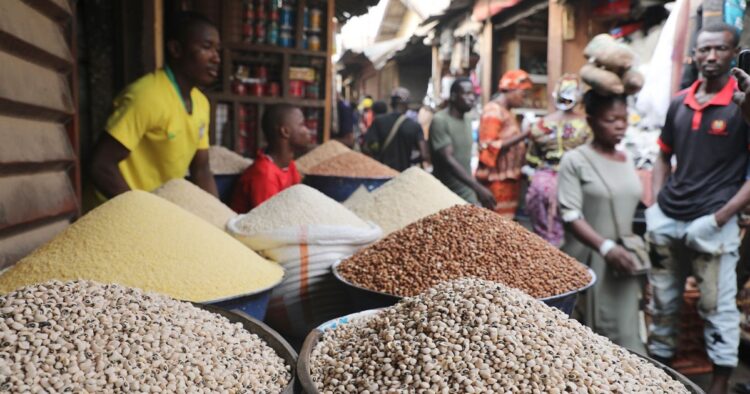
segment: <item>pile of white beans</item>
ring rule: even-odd
[[[312,353],[310,372],[317,388],[323,393],[355,393],[368,394],[391,392],[446,393],[688,393],[687,389],[661,369],[594,333],[576,321],[519,291],[494,282],[468,278],[440,284],[415,297],[406,298],[394,306],[325,331]]]
[[[106,285],[86,281],[52,282],[26,287],[0,297],[0,392],[233,392],[280,393],[291,380],[290,367],[258,336],[247,331],[238,323],[232,324],[225,318],[164,296],[112,284]]]

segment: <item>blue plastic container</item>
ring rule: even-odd
[[[239,310],[252,317],[259,320],[264,320],[272,292],[274,288],[281,284],[286,274],[278,282],[267,288],[250,293],[232,297],[216,300],[200,303],[226,310]]]
[[[239,178],[241,174],[231,174],[229,175],[214,175],[214,177],[219,195],[219,199],[224,203],[228,205],[231,201],[232,194],[234,186],[236,182]]]
[[[345,285],[354,308],[358,311],[381,308],[391,306],[397,303],[402,297],[367,289],[352,283],[343,278],[338,271],[338,266],[341,262],[339,261],[332,266],[332,271],[337,280],[341,282]],[[587,269],[591,276],[590,282],[584,287],[559,295],[538,299],[548,305],[558,309],[569,316],[572,314],[577,298],[578,293],[584,291],[592,286],[596,281],[596,274],[589,267]]]
[[[307,175],[304,181],[306,184],[318,190],[327,196],[339,202],[345,201],[358,187],[362,185],[366,187],[369,192],[381,186],[392,178],[358,178],[330,176]]]

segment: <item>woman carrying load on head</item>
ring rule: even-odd
[[[562,222],[557,208],[557,175],[558,167],[564,153],[589,141],[591,137],[591,130],[584,116],[575,111],[581,95],[579,78],[573,74],[566,74],[558,80],[553,96],[557,111],[546,116],[532,126],[530,137],[531,142],[526,157],[527,163],[532,169],[531,181],[526,196],[526,210],[530,218],[534,232],[555,246],[561,246],[564,234]]]
[[[558,179],[558,199],[561,215],[566,227],[565,240],[562,250],[588,266],[596,273],[597,282],[579,302],[578,309],[583,311],[583,320],[594,331],[618,344],[641,354],[645,354],[645,348],[639,334],[639,297],[643,278],[632,274],[638,265],[626,249],[613,241],[624,235],[631,235],[634,213],[643,191],[631,157],[616,148],[624,136],[627,126],[628,113],[625,94],[605,95],[590,89],[584,97],[587,119],[593,133],[593,140],[565,154],[560,163]]]

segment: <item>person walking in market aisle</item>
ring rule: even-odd
[[[631,234],[634,214],[642,193],[642,187],[632,159],[616,148],[624,136],[627,126],[627,97],[620,95],[605,95],[589,90],[584,97],[588,124],[593,132],[592,143],[579,146],[562,156],[558,177],[558,195],[560,211],[566,226],[565,239],[562,250],[579,261],[589,266],[596,273],[597,281],[577,306],[581,310],[584,323],[597,333],[607,337],[615,343],[641,354],[645,354],[645,348],[639,334],[639,297],[643,277],[631,275],[636,265],[629,253],[621,246],[611,241]]]
[[[276,104],[267,108],[262,117],[261,126],[268,145],[265,150],[258,151],[256,159],[251,166],[244,171],[234,188],[230,206],[236,213],[244,213],[256,207],[285,189],[301,182],[301,177],[296,168],[294,157],[303,153],[308,147],[312,132],[306,126],[304,116],[301,109],[290,104]]]
[[[132,189],[151,191],[172,179],[185,177],[189,170],[192,181],[207,192],[218,196],[216,185],[209,166],[208,139],[210,110],[208,99],[196,88],[210,85],[218,77],[220,60],[219,51],[220,42],[217,28],[205,17],[200,14],[191,12],[179,12],[167,20],[166,39],[167,64],[163,68],[142,77],[127,87],[115,100],[113,113],[107,121],[106,129],[93,152],[91,167],[92,180],[101,199],[110,198]]]
[[[492,192],[479,183],[471,174],[471,153],[473,141],[470,124],[465,114],[473,108],[475,99],[472,82],[467,78],[458,78],[451,84],[448,106],[434,115],[430,125],[429,140],[430,152],[433,163],[433,175],[454,192],[471,204],[480,204],[486,208],[493,209],[496,204]]]
[[[739,234],[737,214],[750,200],[750,184],[746,176],[750,138],[750,101],[741,93],[735,95],[738,85],[744,94],[750,94],[750,77],[739,69],[733,71],[735,78],[730,75],[732,61],[738,52],[739,35],[731,25],[718,24],[705,27],[698,34],[693,58],[703,77],[672,100],[659,141],[660,153],[653,172],[653,190],[656,203],[645,211],[647,226],[646,236],[651,245],[653,269],[650,276],[653,293],[651,307],[653,314],[648,347],[652,356],[667,363],[675,354],[678,316],[686,277],[692,275],[696,277],[700,289],[699,312],[705,322],[704,337],[708,354],[714,366],[710,393],[726,393],[731,372],[738,362],[739,316],[735,299],[737,289],[735,268],[738,260]],[[674,157],[677,165],[674,171],[671,164]]]
[[[511,219],[515,216],[520,196],[520,189],[521,169],[525,163],[526,146],[525,141],[529,134],[528,130],[522,132],[514,114],[509,110],[523,106],[527,91],[533,86],[528,74],[522,70],[510,70],[503,75],[498,86],[500,93],[485,105],[482,111],[479,134],[479,163],[475,175],[478,181],[492,192],[496,201],[496,206],[492,208],[498,213]]]
[[[363,152],[373,157],[377,160],[400,172],[405,170],[413,165],[421,162],[428,157],[427,146],[422,130],[418,123],[407,116],[410,93],[407,89],[400,87],[393,90],[391,97],[391,113],[376,117],[372,125],[365,135],[365,142],[362,148]]]
[[[526,207],[534,232],[558,248],[562,244],[564,232],[557,204],[557,173],[559,164],[564,153],[590,141],[591,131],[585,117],[575,111],[581,95],[580,81],[575,74],[566,74],[558,80],[553,96],[557,111],[544,117],[532,126],[530,134],[531,143],[527,152],[526,159],[529,166],[534,169],[526,196]]]

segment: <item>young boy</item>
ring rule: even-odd
[[[268,145],[265,151],[259,151],[255,161],[241,176],[234,189],[231,205],[232,209],[239,213],[244,213],[257,206],[281,191],[300,182],[301,178],[294,162],[295,154],[303,153],[311,140],[311,131],[306,127],[304,116],[300,108],[287,104],[277,104],[267,108],[262,117],[261,126]]]

